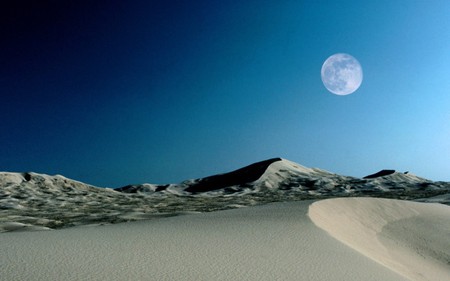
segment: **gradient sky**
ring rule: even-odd
[[[434,180],[450,180],[450,1],[192,1],[66,1],[2,1],[0,5],[0,121],[0,170],[15,172],[31,171],[49,174],[58,174],[98,186],[115,187],[133,183],[173,183],[230,171],[267,158],[282,157],[309,167],[316,167],[344,175],[364,176],[385,168],[406,171]],[[320,76],[321,64],[333,53],[347,53],[359,60],[365,73],[360,89],[348,96],[334,96],[324,88]]]

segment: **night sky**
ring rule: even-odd
[[[407,171],[429,179],[450,181],[450,1],[166,1],[10,1],[0,3],[0,121],[0,171],[58,174],[101,187],[115,187],[135,183],[172,183],[229,171],[272,157],[282,157],[309,167],[316,167],[344,175],[364,176],[385,168]],[[322,84],[320,73],[323,62],[334,53],[347,53],[359,60],[364,72],[364,81],[356,92],[347,96],[332,95]]]

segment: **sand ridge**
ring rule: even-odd
[[[310,206],[308,215],[316,225],[328,232],[331,236],[378,262],[412,280],[447,280],[450,275],[450,207],[442,204],[421,203],[389,199],[371,198],[336,198],[316,202]]]

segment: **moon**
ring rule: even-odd
[[[339,95],[346,95],[351,94],[357,90],[360,86],[363,79],[363,75],[362,68],[359,62],[352,56],[348,54],[342,53],[337,53],[327,58],[323,64],[321,70],[321,76],[323,83],[327,90],[334,94]]]

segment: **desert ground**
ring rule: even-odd
[[[95,187],[57,175],[53,176],[33,173],[0,172],[0,280],[447,280],[450,275],[450,183],[434,182],[410,174],[387,170],[362,178],[342,176],[318,169],[307,168],[284,159],[275,158],[250,165],[229,173],[167,185],[142,184],[113,189]]]
[[[279,203],[207,213],[186,215],[110,225],[90,225],[50,231],[29,231],[4,233],[0,235],[0,259],[2,280],[444,280],[450,276],[449,256],[450,234],[450,207],[440,204],[411,202],[389,199],[363,198],[339,199]]]

